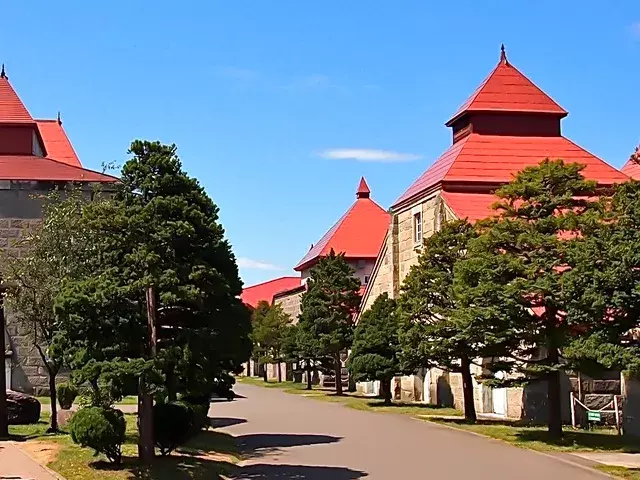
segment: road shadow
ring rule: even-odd
[[[262,464],[255,464],[236,468],[231,470],[229,477],[231,479],[241,479],[245,480],[256,479],[285,479],[308,480],[354,480],[364,478],[368,476],[367,472],[358,471],[343,467],[309,466],[280,464],[276,465]]]
[[[245,423],[247,423],[247,420],[243,418],[223,417],[209,417],[210,425],[213,428],[223,428]]]
[[[236,437],[237,443],[243,458],[256,458],[277,452],[284,448],[302,446],[325,444],[336,443],[340,441],[341,437],[325,435],[307,434],[248,434]]]

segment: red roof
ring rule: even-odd
[[[623,173],[636,180],[640,180],[640,164],[637,163],[631,160],[628,160],[621,170]]]
[[[481,182],[486,183],[505,183],[511,181],[514,175],[525,167],[538,164],[546,158],[561,159],[586,165],[583,172],[586,178],[598,181],[602,185],[610,185],[628,180],[626,175],[564,137],[529,137],[471,134],[448,149],[394,204],[399,204],[442,182],[469,183]]]
[[[369,189],[366,183],[362,178],[357,193],[357,200],[349,209],[309,251],[300,261],[294,269],[299,272],[313,265],[321,256],[329,254],[332,249],[338,254],[343,253],[347,258],[368,259],[376,259],[385,236],[389,225],[389,214],[376,203],[369,198]]]
[[[0,75],[0,122],[7,123],[33,123],[33,119],[20,99],[4,74],[4,66],[2,72]]]
[[[495,215],[496,211],[491,206],[501,199],[491,194],[451,192],[442,191],[442,197],[447,205],[459,219],[466,219],[472,223],[490,216]]]
[[[241,295],[241,300],[246,304],[255,307],[261,301],[273,302],[272,301],[275,294],[297,287],[301,285],[301,277],[297,277],[285,276],[245,288]]]
[[[6,77],[3,66],[0,72],[0,124],[26,124],[28,128],[32,127],[42,140],[46,156],[3,154],[0,147],[0,179],[4,180],[98,182],[115,182],[119,180],[115,177],[83,168],[59,120],[34,120],[18,96]]]
[[[528,112],[552,114],[560,116],[566,116],[567,112],[516,68],[507,61],[503,46],[499,63],[489,75],[458,110],[447,124],[449,126],[467,112]]]
[[[0,179],[5,180],[61,181],[84,182],[115,182],[119,180],[115,177],[79,167],[75,167],[59,161],[50,158],[27,155],[0,155]]]
[[[36,120],[37,125],[44,144],[45,149],[48,157],[73,166],[82,167],[82,165],[60,122],[56,120]]]

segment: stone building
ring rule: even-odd
[[[342,253],[361,283],[363,292],[369,280],[389,225],[389,214],[370,198],[371,192],[364,178],[360,179],[356,193],[356,200],[342,216],[308,252],[293,269],[300,273],[300,277],[285,277],[293,283],[290,287],[277,291],[278,287],[284,284],[281,278],[247,288],[243,292],[242,297],[245,302],[252,301],[258,291],[261,300],[265,300],[281,305],[283,309],[295,322],[300,312],[301,297],[305,290],[305,282],[309,278],[311,269],[316,265],[321,257],[329,254],[332,249],[337,253]],[[267,365],[267,378],[277,378],[277,365]],[[283,379],[291,376],[286,365],[280,365]]]
[[[472,222],[493,215],[491,207],[498,199],[491,193],[499,186],[510,181],[515,173],[527,166],[535,165],[546,158],[558,158],[587,165],[583,173],[588,178],[597,181],[600,186],[608,186],[628,180],[627,176],[562,135],[560,122],[568,113],[510,63],[503,49],[498,64],[445,125],[451,128],[452,144],[397,200],[391,208],[391,220],[383,247],[373,269],[363,298],[362,311],[368,309],[379,294],[386,292],[392,297],[397,297],[402,282],[412,265],[416,263],[424,239],[439,229],[442,222],[465,217]],[[459,375],[431,369],[409,377],[397,378],[394,390],[401,399],[462,406],[462,382]],[[476,384],[475,397],[477,411],[515,418],[528,417],[536,404],[544,403],[543,391],[519,388],[499,389]],[[373,392],[376,386],[370,383],[359,385],[362,391]]]
[[[42,205],[37,196],[71,183],[83,185],[87,190],[94,183],[112,184],[118,180],[114,177],[83,168],[62,126],[59,114],[57,119],[40,120],[32,117],[10,84],[3,65],[0,75],[0,249],[17,255],[16,243],[23,233],[38,226],[42,215]],[[28,393],[42,394],[48,392],[48,383],[46,371],[38,354],[33,346],[31,333],[27,327],[17,322],[15,315],[7,312],[6,331],[0,333],[4,335],[7,349],[3,354],[7,388]]]

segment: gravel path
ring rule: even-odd
[[[375,480],[415,479],[532,480],[584,480],[610,478],[603,474],[563,461],[557,457],[520,449],[494,440],[403,416],[353,410],[339,404],[324,402],[261,387],[239,384],[233,389],[243,397],[232,402],[215,402],[209,413],[222,430],[236,436],[246,458],[233,479],[255,479],[344,480],[365,478]]]

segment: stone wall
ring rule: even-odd
[[[300,312],[300,307],[302,295],[304,293],[304,289],[300,291],[296,291],[290,294],[276,297],[274,300],[274,304],[280,305],[285,313],[289,315],[293,321],[293,325],[297,323]]]

